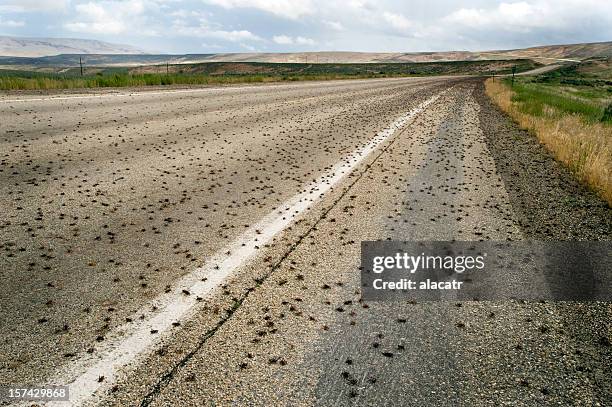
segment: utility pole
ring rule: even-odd
[[[514,82],[516,69],[516,66],[512,66],[512,79],[511,84],[512,82],[512,87],[514,86]]]
[[[168,76],[169,72],[169,65],[167,61],[166,66],[166,73]]]
[[[80,75],[83,76],[83,68],[82,59],[80,55],[79,59],[80,69]]]

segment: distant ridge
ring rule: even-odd
[[[539,46],[521,49],[480,51],[411,52],[405,53],[349,52],[335,51],[280,53],[233,53],[169,55],[165,54],[148,54],[134,47],[92,40],[57,38],[24,38],[0,36],[0,65],[59,66],[73,66],[78,63],[80,55],[89,66],[131,66],[155,64],[181,64],[207,62],[253,62],[276,63],[400,63],[458,61],[466,61],[521,58],[534,59],[544,64],[555,63],[555,59],[568,60],[580,60],[595,57],[612,57],[612,41],[606,42]]]
[[[352,63],[393,62],[423,62],[462,61],[513,58],[521,58],[536,59],[542,63],[555,63],[554,59],[585,59],[593,57],[612,57],[612,42],[600,42],[598,43],[570,44],[533,47],[522,49],[482,51],[456,51],[434,52],[386,53],[351,52],[315,52],[293,53],[249,53],[217,54],[206,59],[210,61],[225,62],[262,62],[337,63],[348,62]]]
[[[0,36],[0,56],[35,57],[39,57],[66,54],[140,54],[144,53],[142,50],[128,45],[114,44],[96,40],[65,38],[40,38],[18,37]]]

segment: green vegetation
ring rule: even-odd
[[[586,60],[578,64],[567,65],[559,69],[548,72],[537,76],[535,80],[540,83],[545,83],[571,85],[596,86],[605,85],[612,86],[612,61],[610,57],[598,57]]]
[[[598,58],[533,77],[516,78],[513,87],[510,79],[499,81],[487,80],[485,84],[488,95],[523,128],[533,132],[544,145],[581,180],[588,184],[604,198],[612,207],[612,84],[609,80],[612,66],[610,58]]]
[[[273,79],[258,75],[254,75],[238,77],[221,76],[213,77],[205,75],[163,74],[140,74],[134,75],[123,73],[124,74],[101,75],[87,76],[83,77],[48,75],[43,74],[30,77],[0,75],[0,89],[17,89],[21,90],[34,89],[59,89],[82,88],[117,87],[154,86],[159,85],[192,85],[252,82],[262,82],[266,79]]]
[[[131,68],[103,67],[86,67],[86,76],[80,76],[80,68],[76,67],[61,68],[55,67],[53,72],[49,72],[50,67],[39,68],[35,71],[0,70],[0,89],[9,90],[86,88],[179,85],[198,85],[290,81],[345,79],[440,75],[475,74],[489,75],[494,72],[498,74],[510,72],[512,66],[517,66],[518,72],[532,69],[538,65],[531,60],[514,60],[510,61],[467,61],[422,63],[329,64],[269,63],[209,63],[174,65],[156,65]]]
[[[612,123],[612,101],[606,108],[602,117],[601,121],[607,123]]]
[[[553,118],[559,118],[568,114],[575,114],[588,123],[602,122],[607,123],[612,123],[612,79],[605,79],[606,65],[605,60],[597,59],[597,60],[569,66],[534,77],[516,78],[513,89],[514,93],[512,100],[518,103],[522,112],[528,114],[536,116],[547,116]],[[602,70],[594,71],[592,66],[595,62]],[[506,84],[510,85],[510,80],[506,78]]]
[[[524,82],[519,82],[515,84],[513,89],[515,93],[512,100],[519,103],[523,112],[529,114],[537,116],[542,116],[546,115],[554,117],[558,117],[568,114],[577,114],[589,122],[597,122],[603,119],[605,107],[590,98],[581,95],[569,93],[561,87]]]
[[[490,74],[494,72],[498,74],[511,72],[512,66],[516,66],[519,72],[529,70],[539,65],[530,60],[512,60],[510,61],[448,61],[425,63],[291,63],[267,63],[245,62],[236,63],[220,62],[215,62],[192,64],[172,65],[168,68],[171,73],[193,73],[215,75],[245,75],[257,73],[271,75],[295,75],[300,76],[323,75],[413,75],[473,74]],[[138,73],[165,70],[165,65],[132,68],[129,72]]]

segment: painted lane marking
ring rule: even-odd
[[[171,293],[161,295],[136,313],[132,323],[124,325],[108,336],[103,347],[99,348],[97,356],[85,356],[65,367],[51,383],[70,384],[70,401],[68,405],[80,405],[92,403],[104,388],[109,388],[118,376],[118,371],[152,350],[173,327],[173,323],[188,319],[199,309],[201,304],[196,298],[205,299],[216,288],[232,275],[235,270],[254,258],[259,252],[259,248],[265,245],[292,223],[296,217],[306,211],[384,142],[440,97],[440,93],[423,102],[400,117],[365,144],[339,162],[325,174],[306,186],[303,190],[242,234],[232,243],[212,256],[203,267],[196,269],[180,279],[175,288]],[[66,405],[66,402],[49,402],[48,405]],[[183,289],[189,290],[190,295],[183,295]],[[105,378],[102,383],[97,380],[101,375]],[[153,306],[157,307],[156,312],[150,312]],[[146,315],[145,319],[138,319],[139,315]],[[158,334],[152,334],[151,330],[156,330]]]

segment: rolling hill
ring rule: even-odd
[[[84,39],[60,38],[36,38],[18,37],[0,36],[0,56],[35,57],[40,57],[64,54],[142,54],[143,51],[128,45],[113,44],[101,41]]]
[[[130,46],[113,44],[93,40],[73,39],[0,37],[0,65],[18,67],[68,67],[78,65],[80,56],[88,66],[135,66],[161,64],[188,64],[206,62],[251,62],[274,63],[412,63],[427,62],[492,60],[526,58],[545,64],[555,63],[557,59],[580,60],[596,57],[612,57],[612,42],[538,46],[522,49],[482,51],[414,52],[404,53],[342,52],[331,51],[284,53],[232,53],[171,55],[167,54],[149,54]]]

